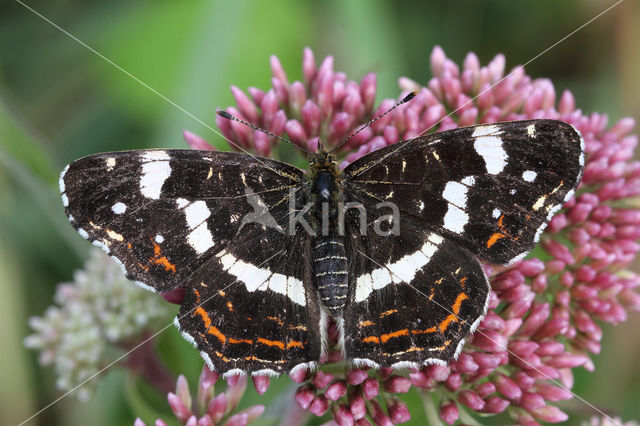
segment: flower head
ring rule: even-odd
[[[32,317],[29,324],[35,333],[25,338],[25,346],[40,350],[40,364],[53,365],[57,376],[57,387],[62,390],[69,390],[93,376],[104,366],[115,359],[114,354],[122,354],[131,339],[139,338],[147,328],[158,328],[169,316],[169,306],[150,293],[134,286],[123,274],[118,265],[99,249],[92,249],[83,269],[75,272],[74,282],[59,284],[55,295],[56,305],[49,307],[42,317]],[[92,380],[86,385],[78,388],[76,395],[83,400],[88,399],[96,382]]]
[[[197,393],[195,399],[192,397],[187,379],[182,375],[178,376],[175,392],[168,392],[167,399],[170,407],[177,421],[188,426],[206,426],[223,425],[232,426],[247,425],[261,416],[265,409],[264,405],[254,405],[238,412],[236,408],[244,393],[247,385],[247,376],[234,376],[227,380],[228,384],[225,392],[216,394],[214,390],[220,376],[216,373],[211,371],[204,365],[199,379]],[[135,422],[134,426],[145,426],[145,422],[138,418]],[[163,420],[157,419],[154,425],[167,425]]]
[[[415,387],[425,394],[425,406],[450,425],[464,414],[495,414],[507,410],[518,423],[561,422],[568,416],[553,403],[572,398],[573,368],[594,369],[590,354],[598,354],[602,335],[601,322],[618,323],[626,320],[628,311],[640,311],[639,276],[626,269],[640,248],[636,241],[640,236],[640,163],[631,159],[638,137],[630,134],[635,122],[628,117],[609,127],[605,114],[584,115],[576,106],[573,95],[565,90],[557,101],[554,85],[547,79],[531,79],[520,66],[505,75],[505,56],[498,55],[484,67],[474,53],[468,53],[461,68],[447,57],[439,46],[431,53],[432,78],[424,86],[406,78],[399,78],[400,89],[418,92],[415,98],[359,133],[343,147],[344,165],[374,150],[416,136],[428,130],[440,131],[472,124],[535,118],[555,118],[572,124],[584,135],[587,157],[583,181],[577,193],[552,220],[536,250],[528,258],[506,268],[484,267],[491,279],[492,295],[488,314],[457,359],[444,366],[435,365],[408,371],[348,369],[344,367],[337,336],[329,330],[331,350],[317,373],[298,371],[290,377],[301,385],[295,396],[299,406],[319,416],[329,411],[338,423],[373,421],[377,423],[400,423],[410,418],[405,404],[395,396]],[[370,119],[388,110],[396,101],[387,98],[375,106],[376,76],[369,73],[358,83],[333,70],[333,59],[327,56],[317,68],[313,54],[306,48],[303,54],[303,82],[290,82],[276,57],[271,58],[272,88],[267,91],[249,87],[248,95],[236,87],[231,88],[238,104],[226,111],[278,135],[286,135],[297,145],[314,151],[319,140],[332,147]],[[260,155],[272,155],[276,143],[265,134],[219,116],[216,121],[226,138]]]

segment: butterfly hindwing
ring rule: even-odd
[[[584,161],[584,150],[581,136],[573,127],[561,121],[549,120],[530,120],[469,127],[433,134],[389,146],[356,160],[345,169],[347,187],[353,200],[372,206],[381,202],[391,202],[399,207],[401,214],[413,217],[429,228],[465,247],[479,257],[492,263],[505,264],[521,258],[532,249],[551,217],[573,193],[579,182]]]
[[[320,334],[320,308],[310,274],[310,265],[305,261],[309,240],[301,233],[291,240],[272,238],[268,244],[257,244],[253,238],[245,238],[241,235],[237,243],[221,251],[193,276],[187,288],[187,294],[176,319],[182,332],[189,335],[212,368],[230,374],[248,371],[258,374],[279,374],[319,360],[321,347]]]
[[[353,256],[351,289],[344,317],[346,355],[358,364],[373,366],[386,366],[403,367],[434,363],[444,363],[456,356],[463,344],[465,336],[476,327],[486,311],[489,298],[488,282],[478,262],[468,251],[434,232],[416,228],[403,221],[405,233],[395,236],[380,236],[370,232],[366,237],[354,236],[350,238]]]

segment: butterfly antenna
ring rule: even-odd
[[[287,139],[275,134],[271,132],[256,126],[246,121],[240,119],[234,116],[223,110],[217,110],[216,114],[224,118],[229,120],[236,121],[253,129],[259,131],[279,140],[290,144],[304,151],[309,154],[311,154],[311,152]]]
[[[408,94],[401,100],[394,105],[389,109],[380,115],[372,119],[365,124],[355,132],[333,148],[330,152],[336,151],[345,145],[349,140],[362,131],[366,128],[370,126],[376,121],[385,116],[401,105],[412,100],[416,96],[417,92],[413,91]]]

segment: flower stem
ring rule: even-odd
[[[431,392],[419,391],[427,419],[430,426],[444,426],[439,417],[438,411],[436,407],[432,397]]]

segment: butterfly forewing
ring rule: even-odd
[[[382,202],[393,202],[403,213],[466,248],[479,257],[492,263],[505,264],[521,258],[532,249],[551,217],[573,193],[579,182],[584,161],[584,153],[581,135],[571,126],[556,120],[531,120],[470,127],[433,134],[392,145],[363,157],[349,165],[345,170],[347,188],[352,199],[369,206]]]

